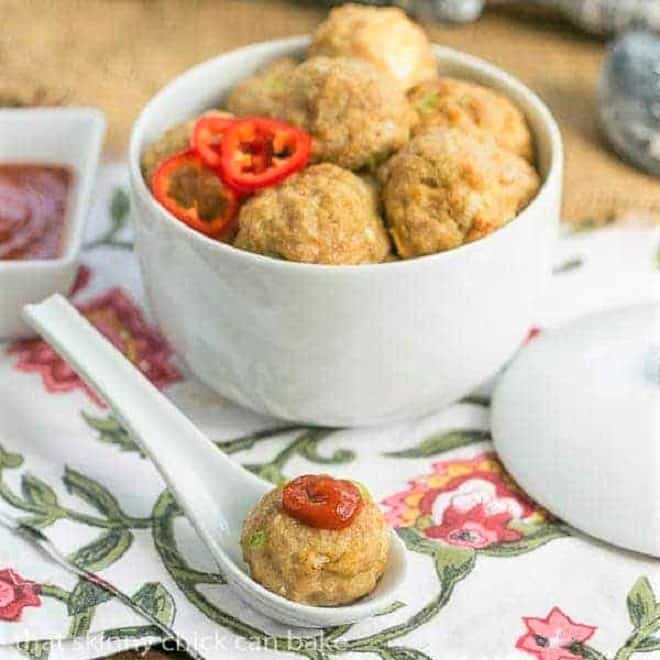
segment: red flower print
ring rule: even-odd
[[[554,607],[545,619],[529,617],[522,618],[528,631],[517,640],[516,648],[535,656],[540,660],[580,660],[582,656],[571,651],[570,647],[576,643],[584,643],[593,636],[597,627],[575,623],[558,608]]]
[[[128,294],[119,288],[114,288],[86,304],[77,306],[80,312],[110,341],[158,387],[162,388],[180,380],[180,372],[170,362],[172,351],[168,344],[158,331],[147,324],[141,312]],[[84,390],[97,405],[104,405],[93,391],[87,387],[66,362],[43,339],[20,340],[9,346],[8,352],[18,357],[15,367],[20,371],[40,374],[44,385],[49,392],[69,392],[73,390]]]
[[[24,607],[29,606],[40,607],[41,601],[39,597],[40,585],[30,581],[25,580],[12,569],[7,568],[0,570],[0,621],[10,621],[15,622],[19,620]]]
[[[545,514],[531,502],[509,477],[495,457],[494,453],[488,452],[471,459],[437,462],[433,464],[433,473],[419,477],[411,482],[408,489],[385,499],[383,504],[391,509],[385,516],[393,527],[415,527],[428,538],[438,539],[450,545],[479,549],[498,543],[515,541],[522,538],[522,533],[511,526],[514,521],[543,522]]]
[[[527,336],[524,342],[524,344],[526,344],[537,338],[541,333],[541,329],[537,326],[533,326],[529,331]]]
[[[81,264],[77,270],[75,279],[70,291],[69,297],[74,297],[81,291],[87,287],[91,279],[92,273],[90,268],[86,264]]]

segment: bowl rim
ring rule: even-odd
[[[147,102],[132,126],[129,147],[129,174],[131,191],[147,204],[156,216],[190,241],[206,248],[223,258],[234,259],[246,266],[260,266],[264,268],[305,271],[310,273],[332,273],[338,276],[348,273],[361,274],[397,269],[409,269],[428,264],[469,256],[475,252],[504,240],[521,223],[530,221],[537,209],[551,193],[554,182],[561,179],[563,168],[563,148],[560,130],[555,119],[547,106],[536,93],[516,78],[499,67],[483,59],[456,49],[432,43],[434,55],[439,62],[445,59],[491,78],[499,83],[501,91],[509,90],[524,98],[527,105],[533,109],[539,117],[549,146],[549,166],[538,192],[526,207],[504,226],[482,238],[446,251],[387,262],[360,264],[323,264],[289,261],[239,249],[230,244],[215,240],[195,231],[179,221],[158,203],[147,186],[141,171],[140,163],[142,151],[143,134],[154,108],[162,97],[167,95],[185,79],[228,57],[239,57],[243,53],[257,49],[271,49],[281,51],[300,51],[310,44],[310,38],[307,34],[280,39],[255,42],[227,51],[187,69],[164,86]]]
[[[82,119],[90,122],[92,126],[92,133],[88,142],[78,142],[70,147],[86,153],[89,163],[86,169],[77,168],[64,164],[74,175],[74,184],[78,189],[77,200],[69,199],[70,206],[67,210],[67,221],[69,232],[63,253],[54,259],[0,260],[0,275],[10,272],[37,270],[47,273],[69,267],[77,262],[80,256],[93,188],[100,159],[107,125],[105,114],[96,107],[29,107],[27,108],[0,108],[0,122],[6,119],[16,122],[24,122],[28,127],[35,122],[47,122],[55,118],[61,122],[78,122]],[[48,154],[44,153],[43,159],[28,159],[24,161],[35,165],[46,164],[59,164],[48,160]],[[21,163],[14,159],[5,161],[9,164]],[[5,160],[0,160],[0,164],[4,164]]]

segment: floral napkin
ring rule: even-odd
[[[540,660],[660,658],[660,562],[587,539],[532,502],[506,474],[489,441],[487,393],[480,393],[428,417],[404,424],[365,430],[331,430],[284,425],[233,406],[190,378],[146,314],[132,240],[124,165],[105,165],[100,174],[81,268],[71,298],[94,325],[182,408],[219,447],[249,469],[274,484],[305,471],[323,471],[367,482],[408,547],[411,570],[396,600],[370,621],[318,631],[286,628],[263,617],[235,597],[149,461],[145,459],[109,410],[44,342],[37,339],[0,345],[0,657],[89,659],[124,648],[166,640],[169,647],[185,646],[191,655],[206,658],[272,658],[418,660],[473,660],[535,657]],[[559,241],[555,274],[539,313],[537,332],[589,311],[658,297],[660,231],[648,228],[583,230]]]

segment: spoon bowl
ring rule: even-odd
[[[246,470],[225,455],[168,399],[155,387],[62,296],[56,295],[39,304],[26,306],[24,310],[25,319],[109,405],[132,437],[153,463],[173,493],[188,519],[216,561],[227,582],[246,603],[267,616],[286,624],[305,627],[323,627],[353,623],[378,613],[393,602],[396,590],[404,578],[406,567],[405,547],[395,532],[391,532],[391,549],[385,572],[374,592],[350,605],[336,607],[316,607],[293,602],[269,591],[250,578],[240,549],[240,535],[243,522],[249,511],[272,486]]]

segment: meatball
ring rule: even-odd
[[[153,175],[160,164],[165,160],[176,153],[188,148],[195,120],[191,120],[179,124],[164,132],[158,140],[147,147],[142,156],[141,166],[143,175],[148,184],[150,185]]]
[[[310,56],[324,55],[329,57],[346,56],[358,57],[369,61],[400,82],[405,90],[418,83],[436,76],[437,68],[429,40],[422,29],[408,18],[402,10],[394,7],[380,8],[346,4],[331,11],[327,19],[321,23],[315,31],[309,52]]]
[[[430,130],[413,139],[406,148],[393,157],[381,169],[380,173],[383,183],[383,197],[389,229],[400,256],[406,258],[448,250],[485,236],[504,225],[526,206],[539,188],[539,177],[534,169],[525,159],[498,146],[492,136],[464,132],[458,129],[439,129]]]
[[[312,166],[291,177],[278,187],[265,189],[245,203],[240,211],[235,246],[242,249],[293,261],[328,264],[353,264],[382,262],[390,251],[389,239],[379,214],[379,203],[376,189],[351,172],[331,164],[320,164]]]
[[[365,499],[362,507],[349,526],[341,530],[323,529],[309,526],[290,516],[282,507],[282,489],[278,488],[267,494],[250,513],[244,524],[241,539],[243,555],[255,580],[271,591],[293,601],[319,606],[334,606],[349,603],[371,592],[384,571],[389,552],[390,534],[381,511],[373,501]]]
[[[416,120],[412,130],[415,135],[434,127],[455,128],[471,132],[482,131],[493,136],[501,147],[520,155],[531,162],[534,157],[533,141],[524,115],[509,99],[493,90],[471,82],[450,78],[442,78],[422,83],[409,92],[409,98],[416,115]]]
[[[273,61],[255,75],[240,82],[233,88],[228,97],[226,103],[228,110],[237,116],[252,115],[272,116],[276,117],[280,115],[285,101],[290,75],[297,66],[297,62],[290,58],[281,58]]]
[[[292,76],[291,87],[283,118],[308,130],[313,136],[313,157],[318,161],[328,161],[353,170],[374,166],[399,149],[408,141],[413,114],[403,92],[387,74],[382,73],[369,62],[353,58],[339,58],[315,57],[299,65]]]
[[[280,79],[283,89],[275,95],[267,91],[263,75],[240,84],[231,94],[228,101],[229,110],[242,114],[266,115],[287,121],[310,132],[313,139],[313,160],[331,162],[351,170],[358,170],[365,167],[373,168],[408,141],[411,123],[414,117],[404,93],[392,79],[367,61],[351,58],[339,58],[315,57],[299,65]]]

